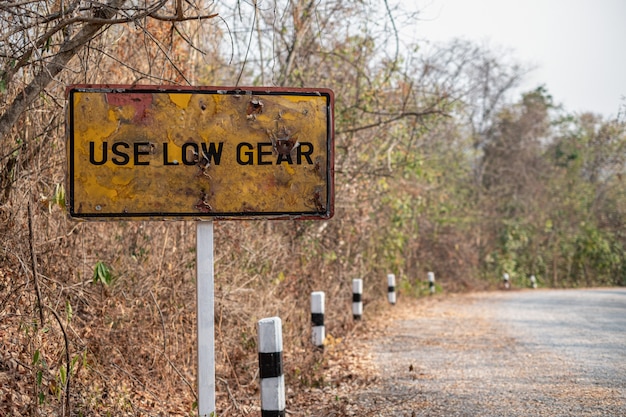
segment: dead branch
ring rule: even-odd
[[[70,410],[70,395],[71,361],[69,351],[69,342],[66,330],[65,329],[59,316],[55,310],[49,307],[48,308],[55,318],[62,332],[64,339],[65,348],[66,364],[66,372],[65,395],[65,400],[62,411],[62,415],[63,417],[71,415]]]
[[[170,22],[178,22],[209,19],[217,17],[218,13],[208,14],[184,15],[181,0],[176,1],[176,15],[162,15],[158,13],[166,4],[168,0],[161,0],[143,9],[133,9],[129,15],[115,18],[118,14],[127,12],[123,7],[127,0],[111,0],[93,12],[92,16],[79,15],[65,18],[69,11],[56,13],[36,19],[30,26],[22,26],[12,30],[2,38],[6,40],[17,33],[38,25],[45,25],[58,19],[63,19],[36,39],[14,60],[14,64],[0,73],[3,85],[8,86],[15,75],[23,68],[29,65],[34,52],[46,45],[55,34],[66,31],[71,26],[77,24],[85,25],[72,37],[66,37],[65,41],[60,45],[58,53],[36,73],[30,82],[16,97],[0,117],[0,138],[5,138],[23,113],[58,74],[64,70],[71,59],[105,29],[113,25],[137,22],[148,17],[156,20]],[[76,2],[68,10],[73,11],[77,6]],[[16,1],[15,5],[22,4]]]
[[[28,214],[28,219],[29,239],[31,259],[31,264],[33,276],[33,281],[35,289],[37,302],[37,306],[39,313],[41,329],[44,327],[44,322],[43,309],[41,299],[41,295],[40,288],[38,282],[37,262],[34,244],[33,219],[30,199],[27,206]]]
[[[34,76],[33,80],[23,89],[22,93],[17,96],[0,117],[0,137],[6,138],[8,134],[19,118],[23,113],[35,100],[39,95],[60,72],[65,68],[68,63],[77,53],[82,48],[98,34],[114,15],[116,12],[127,0],[111,0],[101,12],[105,17],[106,23],[89,23],[82,28],[78,33],[63,43],[58,54]]]

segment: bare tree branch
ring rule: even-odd
[[[111,0],[100,12],[104,17],[105,23],[95,22],[87,24],[75,35],[62,44],[60,50],[48,64],[37,73],[27,87],[17,96],[0,117],[0,138],[5,138],[21,115],[34,101],[39,95],[49,84],[66,66],[71,59],[75,56],[77,52],[96,36],[105,26],[109,25],[110,19],[114,16],[117,11],[127,0]]]
[[[421,118],[432,115],[436,115],[449,116],[449,115],[442,111],[437,109],[430,109],[422,111],[414,112],[402,112],[390,118],[373,123],[368,124],[347,129],[341,131],[337,131],[336,134],[353,133],[369,129],[386,125],[408,117],[417,118]]]
[[[294,32],[292,42],[288,49],[288,55],[283,69],[279,78],[279,85],[284,85],[286,84],[293,69],[293,66],[302,41],[305,37],[309,29],[316,1],[310,0],[300,14],[298,8],[294,8]]]
[[[164,15],[157,13],[165,7],[167,0],[160,0],[143,8],[133,7],[125,8],[126,0],[109,0],[109,2],[93,10],[92,15],[72,15],[78,6],[78,2],[73,3],[64,11],[56,12],[46,16],[37,17],[29,25],[23,25],[4,35],[2,39],[5,43],[19,32],[29,31],[29,27],[45,25],[58,20],[53,26],[40,35],[34,37],[27,49],[10,61],[4,71],[0,71],[0,84],[5,88],[11,84],[12,80],[21,69],[31,65],[34,53],[48,44],[53,36],[76,24],[83,24],[82,28],[73,37],[66,37],[65,41],[61,44],[57,53],[35,73],[32,79],[6,108],[0,119],[0,138],[5,138],[23,113],[56,76],[64,70],[71,59],[103,30],[113,25],[140,21],[148,17],[156,20],[170,22],[179,22],[215,18],[217,14],[199,14],[184,16],[182,0],[176,0],[174,15]],[[32,2],[13,2],[12,6],[26,5]],[[160,44],[150,34],[151,38],[167,57]],[[184,74],[174,65],[177,72],[184,78]],[[0,9],[5,9],[9,5],[3,4]]]

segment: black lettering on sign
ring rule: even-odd
[[[306,158],[308,164],[312,166],[313,162],[311,156],[314,151],[313,143],[308,142],[300,142],[300,146],[297,147],[297,164],[300,165],[302,164],[302,157]]]
[[[134,146],[134,158],[133,162],[135,166],[144,165],[149,165],[149,161],[142,161],[140,160],[140,156],[149,155],[151,151],[147,150],[143,150],[139,148],[144,147],[148,147],[149,149],[150,143],[148,142],[137,142],[133,144]]]
[[[294,164],[292,153],[274,155],[271,142],[260,142],[255,145],[247,142],[240,142],[236,148],[236,162],[240,165],[269,165],[286,163],[290,165]],[[150,165],[150,158],[145,158],[153,153],[153,146],[148,142],[136,142],[131,144],[126,142],[113,142],[110,148],[111,155],[110,159],[113,164],[120,166],[128,165],[132,159],[134,166],[145,166]],[[183,164],[189,166],[201,163],[206,166],[220,164],[223,150],[224,142],[212,143],[204,143],[187,142],[181,146],[181,160]],[[106,164],[109,159],[109,142],[101,142],[101,152],[96,151],[96,142],[89,142],[89,163],[97,166]],[[306,164],[313,165],[312,157],[314,150],[313,144],[309,142],[301,142],[295,151],[295,163],[299,165]],[[163,146],[163,166],[177,166],[180,162],[170,155],[169,143],[165,142]]]
[[[180,163],[176,160],[170,161],[169,158],[168,143],[166,142],[167,143],[163,143],[163,165],[166,166],[178,165]]]
[[[236,160],[239,165],[254,165],[254,153],[252,150],[253,148],[251,144],[246,142],[242,142],[237,145],[236,154]]]
[[[272,146],[272,142],[263,142],[257,143],[256,147],[248,142],[242,142],[237,145],[236,152],[236,160],[239,165],[269,165],[274,164]],[[296,164],[301,165],[305,163],[313,165],[312,155],[314,151],[314,147],[312,143],[308,142],[301,142],[296,151]],[[293,159],[291,153],[279,154],[275,156],[275,164],[279,165],[285,162],[291,165],[293,164]],[[221,155],[221,143],[218,151]]]
[[[102,165],[106,163],[107,159],[107,142],[103,142],[102,145],[102,158],[98,161],[96,161],[95,156],[95,143],[93,142],[89,142],[89,160],[92,165]]]
[[[114,164],[119,165],[126,165],[129,163],[130,159],[127,153],[126,153],[118,148],[122,147],[128,150],[130,146],[124,142],[116,142],[112,144],[111,152],[118,157],[112,157],[111,160]]]
[[[260,142],[257,144],[258,152],[258,159],[257,164],[260,165],[272,165],[272,162],[268,160],[264,160],[263,156],[268,156],[272,155],[272,142],[268,142],[264,143]],[[269,148],[269,150],[265,151],[264,152],[263,148]]]
[[[191,142],[187,142],[181,146],[182,160],[182,164],[190,166],[195,165],[199,162],[206,166],[207,164],[212,165],[212,164],[219,165],[221,160],[223,146],[223,142],[216,143],[201,143],[200,148],[197,143]],[[170,160],[168,143],[163,143],[163,165],[168,166],[178,165],[179,161],[175,159]],[[203,149],[201,155],[199,155],[199,148]]]
[[[183,144],[181,149],[182,153],[182,161],[184,165],[195,165],[198,160],[198,145],[193,142],[188,142]],[[187,151],[191,148],[191,152]]]
[[[279,165],[285,160],[290,165],[294,164],[293,163],[291,156],[291,153],[286,153],[288,154],[279,154],[277,160],[276,164]]]
[[[211,163],[219,166],[221,159],[221,155],[223,147],[223,142],[219,142],[216,150],[215,143],[210,142],[207,149],[207,143],[202,143],[201,145],[203,152],[204,157],[208,159],[207,163]]]

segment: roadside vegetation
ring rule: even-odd
[[[193,222],[110,222],[78,223],[68,218],[65,209],[65,87],[73,83],[326,87],[335,90],[336,214],[330,221],[245,221],[215,223],[217,399],[220,415],[247,415],[258,402],[256,323],[262,317],[281,316],[284,328],[287,383],[293,396],[310,388],[338,382],[324,379],[325,357],[310,349],[309,292],[326,291],[329,343],[336,347],[354,328],[350,308],[352,278],[363,277],[366,317],[385,309],[386,273],[396,273],[400,297],[428,294],[427,271],[435,271],[439,291],[454,292],[496,288],[506,271],[514,288],[529,287],[532,274],[542,287],[626,286],[626,102],[611,120],[592,113],[573,114],[560,107],[545,85],[519,94],[517,87],[528,70],[508,56],[461,40],[446,44],[406,44],[398,31],[405,25],[419,25],[419,19],[385,1],[295,1],[241,2],[160,0],[153,3],[119,0],[102,2],[35,0],[9,2],[0,6],[0,414],[8,416],[192,415],[195,410],[195,226]]]

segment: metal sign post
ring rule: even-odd
[[[200,417],[212,417],[215,412],[215,384],[214,311],[214,255],[213,220],[197,222],[196,233],[197,299],[197,331],[198,385],[198,409]]]

